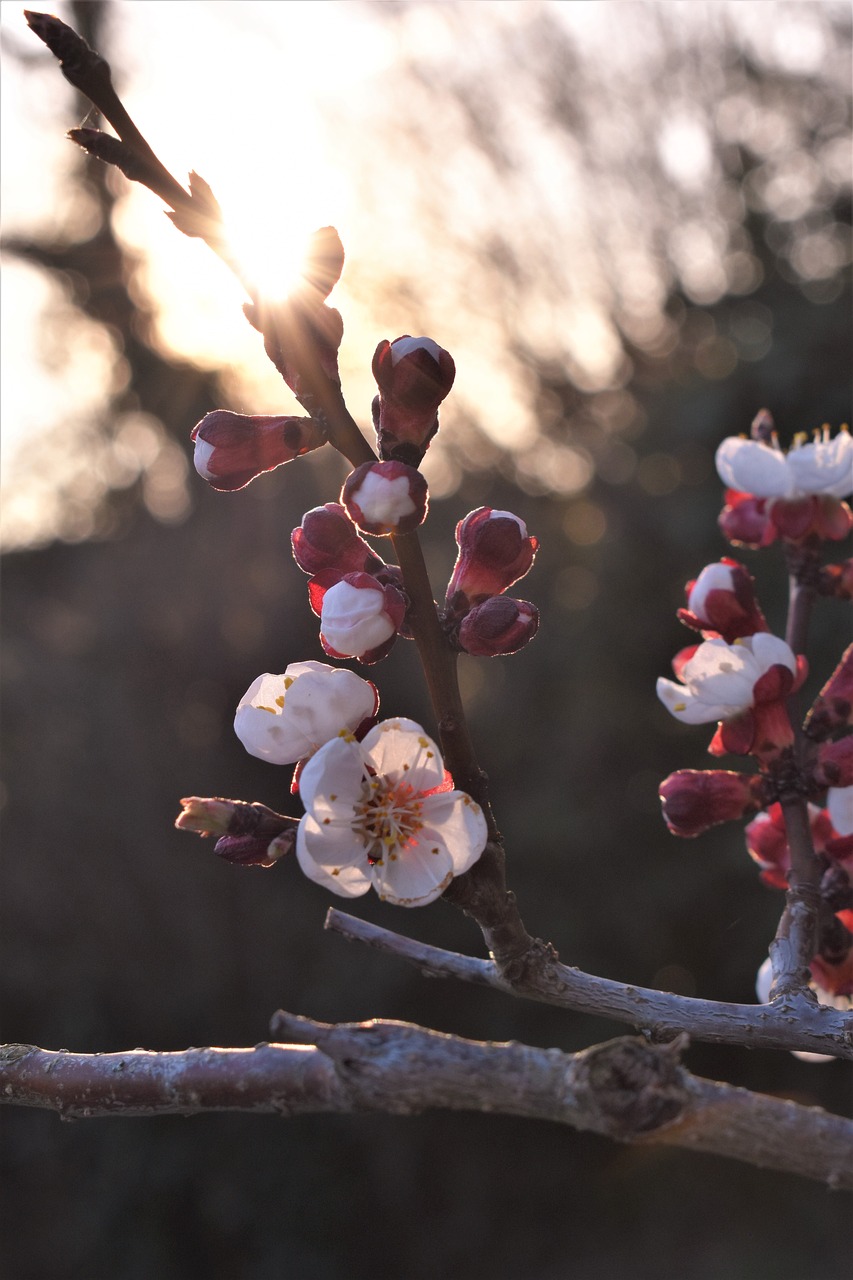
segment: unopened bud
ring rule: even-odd
[[[687,608],[678,611],[679,619],[687,625],[704,633],[720,635],[728,643],[733,643],[736,639],[768,630],[766,621],[756,601],[753,578],[742,565],[732,560],[726,559],[705,567],[696,580],[688,584]]]
[[[416,463],[420,460],[438,426],[437,408],[451,389],[455,376],[455,364],[450,354],[430,338],[405,335],[391,342],[384,340],[378,344],[371,366],[379,389],[378,405],[374,413],[381,456]]]
[[[397,587],[390,585],[383,586],[367,573],[348,574],[325,591],[322,598],[320,639],[324,649],[330,656],[340,658],[353,657],[368,665],[385,657],[405,619],[405,599]]]
[[[837,667],[816,698],[807,716],[804,727],[811,738],[822,742],[838,729],[853,724],[853,645],[850,645],[843,655]]]
[[[398,461],[366,462],[350,473],[342,488],[341,500],[354,524],[365,533],[379,536],[409,532],[422,523],[425,517],[428,504],[428,490],[426,480],[417,469]]]
[[[181,801],[183,808],[175,823],[176,828],[194,831],[203,836],[218,836],[213,852],[226,860],[242,865],[271,866],[294,847],[298,820],[288,816],[279,814],[260,803],[249,803],[221,798],[188,797]]]
[[[831,788],[850,789],[853,795],[853,735],[849,735],[832,742],[823,743],[818,752],[818,758],[814,771],[814,779],[818,786]]]
[[[539,624],[539,613],[535,606],[528,602],[502,596],[494,596],[471,609],[463,619],[459,629],[459,645],[472,656],[495,656],[515,653],[527,644],[537,632]]]
[[[537,539],[528,535],[525,523],[509,512],[483,507],[469,513],[457,526],[455,535],[459,548],[457,559],[447,590],[447,606],[451,613],[458,616],[471,606],[502,593],[527,573],[533,562],[538,545]]]
[[[308,417],[247,416],[219,409],[206,415],[193,429],[191,437],[195,444],[194,465],[199,474],[218,491],[231,491],[241,489],[256,477],[325,444],[325,436],[318,424]]]
[[[344,507],[338,503],[328,503],[310,510],[304,515],[300,526],[293,531],[291,539],[294,558],[301,569],[312,576],[332,569],[341,575],[356,572],[374,572],[382,567],[382,562],[359,536]]]
[[[759,777],[720,770],[679,770],[664,780],[659,789],[664,819],[670,832],[681,837],[691,838],[701,834],[720,823],[741,818],[758,810],[762,804],[761,791],[763,783]]]

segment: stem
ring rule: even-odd
[[[791,861],[786,902],[770,951],[774,977],[773,994],[777,997],[788,997],[807,990],[810,978],[810,965],[816,949],[820,906],[820,884],[822,869],[814,850],[807,801],[795,788],[789,793],[780,797]],[[795,654],[803,654],[807,646],[808,629],[816,593],[813,582],[819,552],[814,546],[788,550],[789,576],[789,604],[786,631],[786,642]],[[798,694],[792,694],[787,703],[788,714],[794,730],[793,759],[795,780],[803,775],[805,746],[801,723],[802,719]]]

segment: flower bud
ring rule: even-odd
[[[333,569],[341,575],[356,572],[374,572],[382,567],[382,562],[360,537],[342,505],[338,503],[328,503],[310,510],[304,515],[300,526],[292,532],[291,540],[294,558],[301,569],[312,576]]]
[[[192,430],[191,437],[195,444],[194,464],[198,473],[219,491],[239,490],[256,477],[323,445],[326,439],[319,425],[308,417],[247,416],[223,410],[216,410],[206,415]]]
[[[367,719],[375,716],[378,706],[378,695],[374,685],[350,671],[314,661],[289,664],[282,675],[263,674],[254,681],[238,705],[234,725],[237,736],[250,754],[274,764],[287,765],[308,758],[343,729],[353,732]]]
[[[437,408],[451,389],[455,376],[455,364],[450,354],[430,338],[405,335],[391,342],[384,340],[378,344],[371,366],[379,389],[378,405],[375,416],[380,453],[383,458],[396,457],[410,463],[418,463],[438,427]]]
[[[473,605],[502,593],[527,573],[533,563],[539,540],[528,535],[525,523],[509,512],[483,507],[469,513],[456,527],[455,535],[459,550],[447,591],[447,606],[451,613],[458,616]]]
[[[823,743],[819,749],[817,762],[814,771],[814,779],[818,786],[853,790],[853,735],[849,735],[834,742]]]
[[[183,809],[174,825],[179,829],[195,831],[202,836],[219,836],[213,851],[225,860],[244,865],[269,867],[294,848],[298,820],[285,815],[281,815],[259,803],[249,803],[219,798],[188,797],[181,801]]]
[[[428,492],[426,480],[418,470],[400,461],[366,462],[350,473],[341,491],[341,500],[354,524],[365,533],[381,536],[409,532],[424,521],[428,504]]]
[[[818,590],[821,595],[847,601],[853,600],[853,558],[849,558],[839,564],[825,565],[819,572]]]
[[[533,604],[502,596],[494,596],[471,609],[462,620],[459,630],[459,645],[472,656],[494,656],[514,653],[526,645],[537,632],[539,624],[539,612]]]
[[[329,656],[340,658],[353,657],[369,665],[385,656],[403,623],[405,615],[405,599],[399,589],[392,585],[383,586],[367,573],[347,574],[322,595],[320,641]]]
[[[788,888],[788,873],[792,864],[783,810],[779,803],[774,803],[750,822],[744,830],[748,854],[761,868],[760,880],[770,887],[784,889]],[[821,854],[834,833],[828,813],[809,804],[808,811],[812,840],[816,854]]]
[[[758,810],[762,802],[763,780],[759,777],[720,770],[699,771],[695,770],[679,770],[664,780],[659,789],[664,819],[671,834],[691,838],[697,836],[720,823],[741,818]]]
[[[755,598],[754,580],[743,566],[733,560],[725,559],[720,562],[707,566],[695,581],[687,584],[688,598],[687,609],[678,610],[679,619],[687,625],[706,634],[720,635],[727,643],[769,629]]]
[[[843,655],[837,667],[816,698],[805,721],[805,729],[811,738],[821,741],[837,730],[853,724],[853,645],[850,645]]]

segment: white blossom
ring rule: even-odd
[[[289,664],[283,674],[263,674],[254,681],[238,705],[234,725],[237,736],[250,754],[278,765],[294,763],[310,756],[342,730],[353,730],[376,711],[377,697],[374,685],[350,671],[314,661]]]
[[[306,765],[300,778],[300,793],[306,812],[299,825],[296,850],[301,868],[311,879],[342,896],[359,896],[373,886],[381,898],[400,906],[420,906],[435,900],[455,877],[468,870],[479,859],[487,840],[487,825],[481,808],[465,792],[436,789],[444,785],[444,766],[438,749],[416,722],[402,718],[381,722],[359,744],[349,735],[341,735],[321,748]]]
[[[838,835],[848,835],[853,834],[853,785],[841,788],[830,788],[827,793],[826,805],[833,827]]]
[[[796,499],[813,495],[824,495],[841,499],[853,492],[853,436],[844,428],[832,439],[826,427],[812,442],[806,443],[807,436],[799,437],[787,453],[783,452],[776,441],[769,443],[738,437],[728,437],[719,446],[716,456],[718,474],[727,487],[763,498]]]
[[[703,641],[680,673],[683,684],[660,677],[657,682],[657,694],[671,714],[684,723],[698,724],[729,719],[754,705],[753,691],[756,683],[772,666],[783,665],[796,675],[796,659],[789,646],[779,638],[764,631],[730,644],[719,638]]]

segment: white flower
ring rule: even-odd
[[[716,466],[721,479],[730,488],[762,498],[796,499],[812,495],[824,495],[842,499],[853,491],[853,438],[847,430],[842,430],[831,440],[828,427],[810,443],[804,443],[806,437],[799,437],[786,455],[775,441],[771,444],[740,437],[729,437],[722,442],[716,453]]]
[[[819,1004],[845,1012],[849,1011],[853,1005],[850,996],[833,994],[824,990],[812,981],[809,986],[814,991]],[[763,1004],[770,1003],[770,992],[773,980],[772,960],[768,957],[761,966],[758,972],[756,982],[756,992],[759,1002]],[[830,1055],[805,1051],[792,1051],[792,1055],[803,1061],[817,1063],[836,1061],[834,1055]]]
[[[253,755],[279,765],[294,763],[310,756],[342,730],[354,730],[365,719],[375,714],[378,703],[376,690],[372,683],[345,669],[337,669],[313,660],[288,665],[283,675],[264,673],[254,681],[238,705],[234,723],[235,732],[246,749]]]
[[[386,593],[380,585],[361,586],[342,580],[328,589],[323,596],[320,629],[322,637],[334,654],[347,657],[358,657],[379,648],[395,634],[397,625],[386,610]]]
[[[754,701],[753,692],[756,682],[774,665],[786,666],[794,675],[797,669],[795,655],[784,641],[766,632],[759,632],[750,637],[737,640],[731,645],[718,637],[701,643],[681,672],[682,684],[663,678],[657,680],[657,694],[671,714],[684,723],[697,724],[726,720],[750,708]]]
[[[853,834],[853,785],[841,788],[830,788],[827,793],[826,806],[834,829],[840,836]]]
[[[373,886],[382,899],[403,906],[423,906],[440,896],[452,879],[468,870],[481,855],[487,840],[487,825],[481,808],[463,791],[435,791],[444,783],[444,767],[438,749],[419,725],[408,719],[392,719],[375,726],[360,744],[345,734],[323,746],[305,766],[300,781],[300,795],[307,811],[298,827],[296,853],[305,875],[341,896],[359,896]]]

